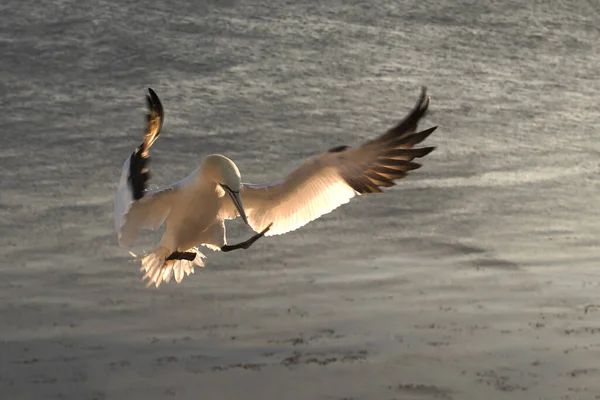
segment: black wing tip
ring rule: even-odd
[[[421,93],[415,106],[405,118],[381,137],[368,143],[378,142],[389,147],[379,157],[379,165],[374,166],[365,171],[361,177],[345,179],[346,183],[357,193],[364,194],[383,193],[382,187],[390,187],[396,185],[395,181],[406,177],[408,172],[421,168],[422,164],[410,161],[415,158],[423,157],[435,150],[435,146],[419,148],[411,148],[416,144],[421,142],[436,130],[439,126],[434,126],[419,132],[415,132],[418,122],[425,114],[431,101],[431,97],[427,95],[427,86],[421,86]],[[346,151],[348,146],[338,146],[327,151],[331,153]],[[394,157],[402,157],[406,159],[398,159]]]
[[[420,99],[419,104],[422,104],[425,100],[429,100],[430,98],[431,97],[427,96],[427,86],[423,85],[421,87]]]
[[[139,200],[144,197],[144,193],[146,189],[146,184],[150,177],[150,173],[147,167],[149,161],[149,157],[144,157],[141,146],[139,147],[130,155],[130,163],[128,180],[134,200]]]
[[[399,122],[388,130],[380,139],[387,140],[408,134],[410,134],[416,130],[419,122],[427,113],[431,101],[431,97],[427,95],[427,87],[422,85],[420,94],[416,103],[409,113]]]
[[[420,114],[419,118],[423,117],[428,109],[429,106],[431,102],[431,97],[427,95],[427,88],[426,86],[422,86],[420,96],[415,108],[414,112],[418,112]]]
[[[433,127],[428,128],[410,135],[410,137],[414,138],[415,141],[414,141],[413,145],[419,143],[423,141],[431,135],[437,128],[437,126],[433,126]]]
[[[150,109],[158,111],[161,117],[162,117],[163,113],[163,107],[161,102],[160,99],[156,93],[152,88],[148,88],[149,95],[147,95],[148,103],[148,105]]]
[[[407,161],[405,165],[403,166],[402,170],[406,172],[411,171],[418,169],[422,167],[422,164],[415,162],[411,161]]]
[[[429,146],[431,147],[427,147],[416,149],[414,150],[417,150],[417,154],[415,158],[419,158],[427,156],[429,154],[434,151],[437,147],[435,146]]]
[[[149,96],[153,102],[153,103],[157,104],[161,104],[159,97],[153,89],[149,87],[148,90]]]
[[[437,131],[438,126],[435,126],[428,128],[422,131],[417,133],[417,134],[421,134],[426,135],[425,138],[432,134],[436,129]]]
[[[158,96],[153,89],[149,87],[148,90],[148,94],[146,96],[148,111],[147,117],[149,122],[154,119],[158,118],[159,126],[156,135],[160,134],[164,121],[164,108]]]
[[[389,139],[387,145],[392,148],[402,148],[406,146],[410,146],[411,147],[417,144],[422,142],[432,134],[437,128],[437,126],[434,126],[421,131],[402,136],[397,137]]]
[[[422,85],[420,94],[414,106],[405,119],[398,124],[398,127],[404,124],[409,125],[405,127],[408,128],[411,124],[416,124],[426,113],[428,109],[430,102],[431,98],[427,94],[427,87]]]

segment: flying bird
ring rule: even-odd
[[[240,249],[247,249],[261,237],[283,234],[297,229],[348,202],[357,195],[383,192],[382,188],[394,186],[396,181],[421,166],[412,160],[428,155],[435,147],[413,148],[436,130],[437,125],[421,131],[417,129],[420,120],[426,114],[430,101],[424,86],[416,105],[404,119],[381,135],[355,148],[340,145],[308,159],[279,182],[259,185],[242,183],[240,172],[234,162],[221,154],[213,154],[206,157],[195,170],[182,180],[169,186],[154,190],[148,189],[150,149],[159,136],[164,120],[164,109],[156,93],[149,87],[147,98],[148,113],[144,140],[125,161],[114,201],[114,220],[118,245],[129,248],[134,244],[140,229],[157,230],[166,221],[166,227],[159,244],[154,250],[139,257],[147,286],[154,285],[158,288],[162,282],[168,282],[174,277],[179,284],[184,276],[193,273],[195,266],[204,267],[203,255],[197,248],[202,245],[214,250],[225,252]],[[227,244],[225,221],[239,217],[257,233],[244,242],[232,245]]]

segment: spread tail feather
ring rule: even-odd
[[[147,280],[146,287],[150,287],[153,283],[158,289],[162,282],[168,283],[174,277],[176,282],[180,283],[185,276],[194,273],[194,266],[205,267],[202,258],[206,257],[194,247],[186,251],[196,253],[196,257],[193,261],[183,260],[171,260],[165,261],[172,251],[164,247],[159,247],[151,252],[144,254],[141,258],[141,264],[140,271],[146,272],[141,281]],[[137,258],[131,251],[130,254]]]

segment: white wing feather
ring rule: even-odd
[[[340,176],[338,170],[331,165],[327,165],[328,157],[322,155],[308,161],[295,171],[282,183],[269,186],[244,184],[241,190],[242,201],[251,227],[259,233],[271,223],[274,223],[266,234],[268,236],[277,235],[295,230],[348,202],[357,194]]]
[[[150,87],[146,96],[148,111],[146,121],[146,130],[143,141],[126,160],[123,166],[121,177],[115,194],[114,205],[114,225],[119,245],[125,247],[129,247],[134,244],[139,229],[158,229],[168,215],[171,207],[175,185],[157,190],[146,190],[146,182],[150,176],[147,167],[149,159],[149,149],[158,138],[164,119],[164,108],[155,92]]]
[[[137,201],[134,201],[128,182],[129,166],[130,158],[128,158],[124,165],[120,181],[115,195],[114,208],[114,218],[115,228],[119,245],[123,247],[129,247],[134,244],[140,229],[156,230],[160,227],[170,212],[175,186],[171,186],[156,190],[150,190],[145,192],[144,197]]]
[[[374,193],[382,193],[381,187],[389,187],[395,185],[394,181],[406,176],[407,172],[420,167],[413,159],[422,157],[430,153],[435,147],[412,148],[429,136],[438,127],[433,127],[416,133],[418,122],[426,113],[430,101],[424,87],[420,98],[410,114],[382,135],[354,149],[342,146],[316,156],[306,161],[281,182],[269,185],[244,184],[241,189],[241,198],[250,225],[255,231],[260,232],[272,223],[267,236],[282,234],[297,229],[348,202],[357,194]],[[230,201],[224,208],[223,216],[230,219],[239,216]]]

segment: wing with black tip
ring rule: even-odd
[[[427,138],[438,127],[432,127],[421,131],[417,130],[418,123],[425,114],[430,103],[424,87],[415,108],[399,123],[380,136],[357,147],[339,146],[306,161],[279,183],[262,185],[244,184],[241,191],[242,201],[250,224],[257,233],[273,223],[266,236],[282,234],[296,229],[332,211],[359,194],[380,193],[382,188],[394,186],[397,180],[406,177],[408,172],[422,166],[412,160],[427,156],[435,147],[413,148]],[[226,217],[236,217],[238,213],[227,208]]]
[[[159,136],[164,120],[164,110],[159,98],[153,90],[149,88],[149,93],[146,97],[148,109],[146,128],[143,141],[126,160],[123,166],[120,182],[115,195],[114,208],[114,219],[119,245],[128,247],[134,244],[139,229],[158,229],[168,215],[171,207],[171,197],[175,188],[171,187],[158,190],[147,190],[147,183],[150,177],[148,166],[150,158],[149,150]]]

